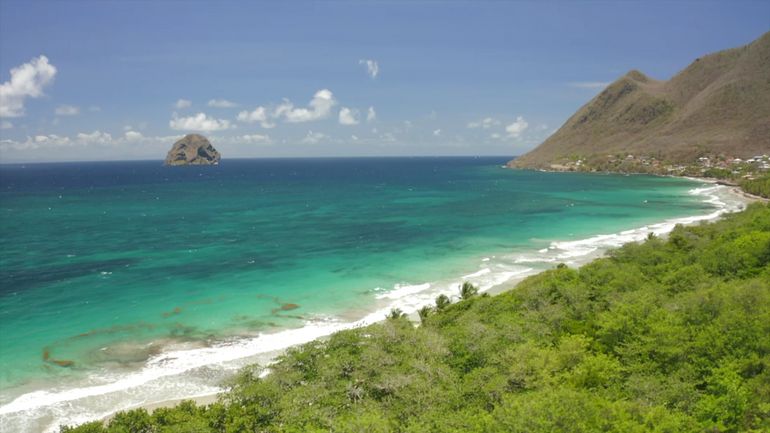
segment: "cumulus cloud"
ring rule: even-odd
[[[514,122],[506,126],[505,130],[509,138],[519,138],[524,131],[529,127],[528,123],[522,116],[518,116]]]
[[[111,134],[102,132],[97,130],[90,133],[78,133],[76,137],[76,142],[84,144],[111,144],[113,141]]]
[[[189,100],[185,99],[180,99],[176,101],[175,106],[178,109],[182,109],[189,108],[192,104],[193,103]]]
[[[132,142],[137,142],[143,140],[144,138],[143,134],[139,132],[133,130],[129,130],[124,133],[125,140]]]
[[[55,134],[51,134],[47,135],[38,135],[34,136],[31,140],[35,145],[40,146],[50,146],[50,147],[71,145],[74,142],[67,137],[63,136],[59,136]],[[30,141],[29,137],[27,141]]]
[[[81,132],[72,137],[62,136],[54,134],[43,134],[27,137],[25,141],[4,140],[0,140],[0,151],[16,150],[21,151],[33,150],[43,148],[55,148],[81,146],[115,146],[129,144],[170,144],[182,137],[177,135],[169,136],[159,136],[147,137],[138,132],[131,130],[125,132],[123,136],[114,137],[108,133],[97,130],[89,133]]]
[[[472,129],[477,128],[488,129],[494,126],[498,126],[502,123],[499,120],[491,117],[487,117],[480,120],[468,123],[467,127]]]
[[[368,109],[366,118],[367,122],[372,122],[376,120],[376,114],[375,110],[373,106],[370,106]]]
[[[70,105],[59,105],[55,110],[55,114],[58,116],[73,116],[77,115],[81,112],[78,107]]]
[[[231,108],[236,107],[239,105],[231,101],[224,99],[212,99],[208,101],[207,105],[211,107],[220,108]]]
[[[43,88],[50,83],[51,83],[57,71],[56,67],[50,64],[47,57],[42,55],[26,63],[11,69],[10,73],[11,77],[10,80],[0,84],[0,117],[20,117],[25,114],[24,105],[26,98],[36,98],[43,95]]]
[[[372,79],[376,78],[379,72],[379,66],[377,60],[367,59],[363,59],[359,60],[359,65],[365,65],[368,74]]]
[[[179,117],[177,113],[173,113],[173,117],[169,122],[170,127],[175,130],[213,131],[231,129],[230,121],[223,119],[217,119],[208,116],[204,113],[200,112],[192,116],[183,117]]]
[[[358,111],[345,107],[341,107],[339,114],[339,123],[343,125],[356,125],[359,123],[358,116]]]
[[[324,134],[311,131],[308,131],[307,135],[301,140],[301,143],[306,144],[316,144],[320,142],[322,140],[327,138],[328,137]]]
[[[296,123],[312,121],[322,119],[328,117],[332,109],[337,103],[331,91],[327,89],[323,89],[316,92],[306,108],[295,108],[290,101],[286,100],[276,108],[274,115],[277,118],[283,118],[290,123]]]
[[[240,141],[252,144],[268,144],[272,142],[271,138],[267,135],[259,134],[250,134],[246,135],[235,137]]]
[[[584,89],[601,89],[606,87],[610,84],[609,82],[593,81],[587,81],[585,82],[573,82],[569,83],[569,86],[572,87]]]
[[[251,111],[242,111],[237,115],[237,120],[241,122],[252,123],[259,123],[262,127],[267,129],[275,127],[275,124],[269,120],[267,109],[264,107],[260,106]]]
[[[433,131],[433,135],[436,136],[440,136],[442,131],[441,129],[437,129]]]

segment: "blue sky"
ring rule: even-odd
[[[516,155],[535,147],[604,86],[632,68],[665,80],[705,53],[746,44],[770,29],[770,2],[300,2],[66,1],[49,2],[3,0],[0,4],[0,162],[72,160],[162,159],[173,141],[187,132],[203,132],[226,157],[410,155]]]

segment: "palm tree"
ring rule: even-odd
[[[469,299],[474,296],[478,293],[478,288],[469,282],[464,282],[461,287],[460,292],[461,299],[465,300]]]
[[[427,306],[424,306],[418,310],[418,314],[422,324],[426,323],[425,322],[425,321],[432,311],[432,307],[425,305]]]
[[[386,319],[398,319],[405,316],[405,315],[401,309],[397,308],[393,308],[390,312],[386,317]]]
[[[451,302],[448,296],[441,294],[436,299],[436,309],[440,311],[447,307]]]

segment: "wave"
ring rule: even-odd
[[[549,268],[557,261],[576,266],[587,262],[611,249],[629,242],[643,241],[649,234],[665,235],[678,224],[688,224],[715,219],[725,213],[742,210],[746,200],[734,194],[730,188],[719,185],[690,189],[689,194],[702,197],[702,201],[714,207],[713,211],[707,214],[674,219],[612,234],[602,234],[579,240],[551,242],[549,246],[535,251],[480,258],[477,270],[455,279],[414,284],[405,283],[397,284],[390,290],[376,292],[373,309],[357,321],[347,321],[334,317],[318,316],[306,321],[302,327],[220,342],[207,347],[176,349],[168,348],[162,353],[152,357],[137,371],[121,372],[105,370],[91,374],[85,382],[78,386],[60,384],[50,389],[28,392],[0,407],[0,424],[14,431],[57,431],[59,424],[76,424],[105,417],[120,410],[172,400],[214,394],[222,390],[216,384],[245,365],[257,362],[265,365],[281,351],[340,331],[368,325],[382,320],[390,310],[396,308],[410,315],[425,305],[431,305],[439,294],[456,297],[463,282],[468,281],[478,286],[480,293],[505,284],[511,285],[525,277]]]

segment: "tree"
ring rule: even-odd
[[[451,302],[448,296],[442,294],[437,297],[435,301],[436,303],[436,309],[440,311],[441,310],[445,309],[447,306],[451,304]]]
[[[432,311],[432,308],[429,306],[424,306],[418,310],[418,314],[420,319],[423,324],[425,321]]]
[[[460,289],[460,293],[461,299],[466,300],[471,298],[478,294],[478,288],[469,282],[465,281],[462,285]]]

